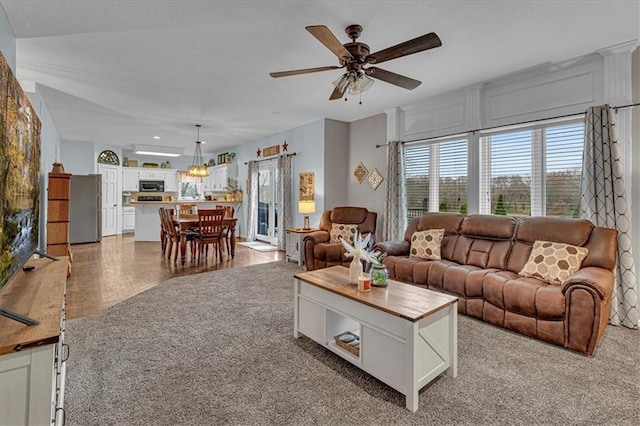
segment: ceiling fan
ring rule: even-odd
[[[371,87],[373,81],[370,77],[410,90],[414,89],[420,85],[420,81],[373,66],[363,67],[370,64],[377,64],[404,56],[439,47],[443,44],[437,35],[432,32],[371,54],[368,45],[357,41],[363,30],[362,26],[356,24],[347,26],[345,31],[352,41],[343,45],[325,25],[306,26],[306,30],[316,38],[338,57],[340,66],[328,66],[277,72],[271,72],[270,76],[276,78],[346,68],[346,73],[333,83],[335,88],[329,99],[333,100],[342,98],[347,90],[352,94],[359,94]]]

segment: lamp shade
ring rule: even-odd
[[[316,209],[315,201],[299,201],[298,206],[298,212],[302,214],[306,214],[315,213]]]

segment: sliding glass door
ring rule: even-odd
[[[257,239],[277,246],[278,214],[278,178],[277,163],[274,159],[273,161],[265,161],[259,164],[258,181],[258,217],[256,235]]]

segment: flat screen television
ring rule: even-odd
[[[38,248],[40,180],[40,121],[10,68],[4,57],[0,53],[0,292]]]

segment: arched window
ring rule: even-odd
[[[97,161],[98,163],[114,165],[118,165],[120,164],[119,159],[116,153],[110,150],[105,150],[99,154]]]

